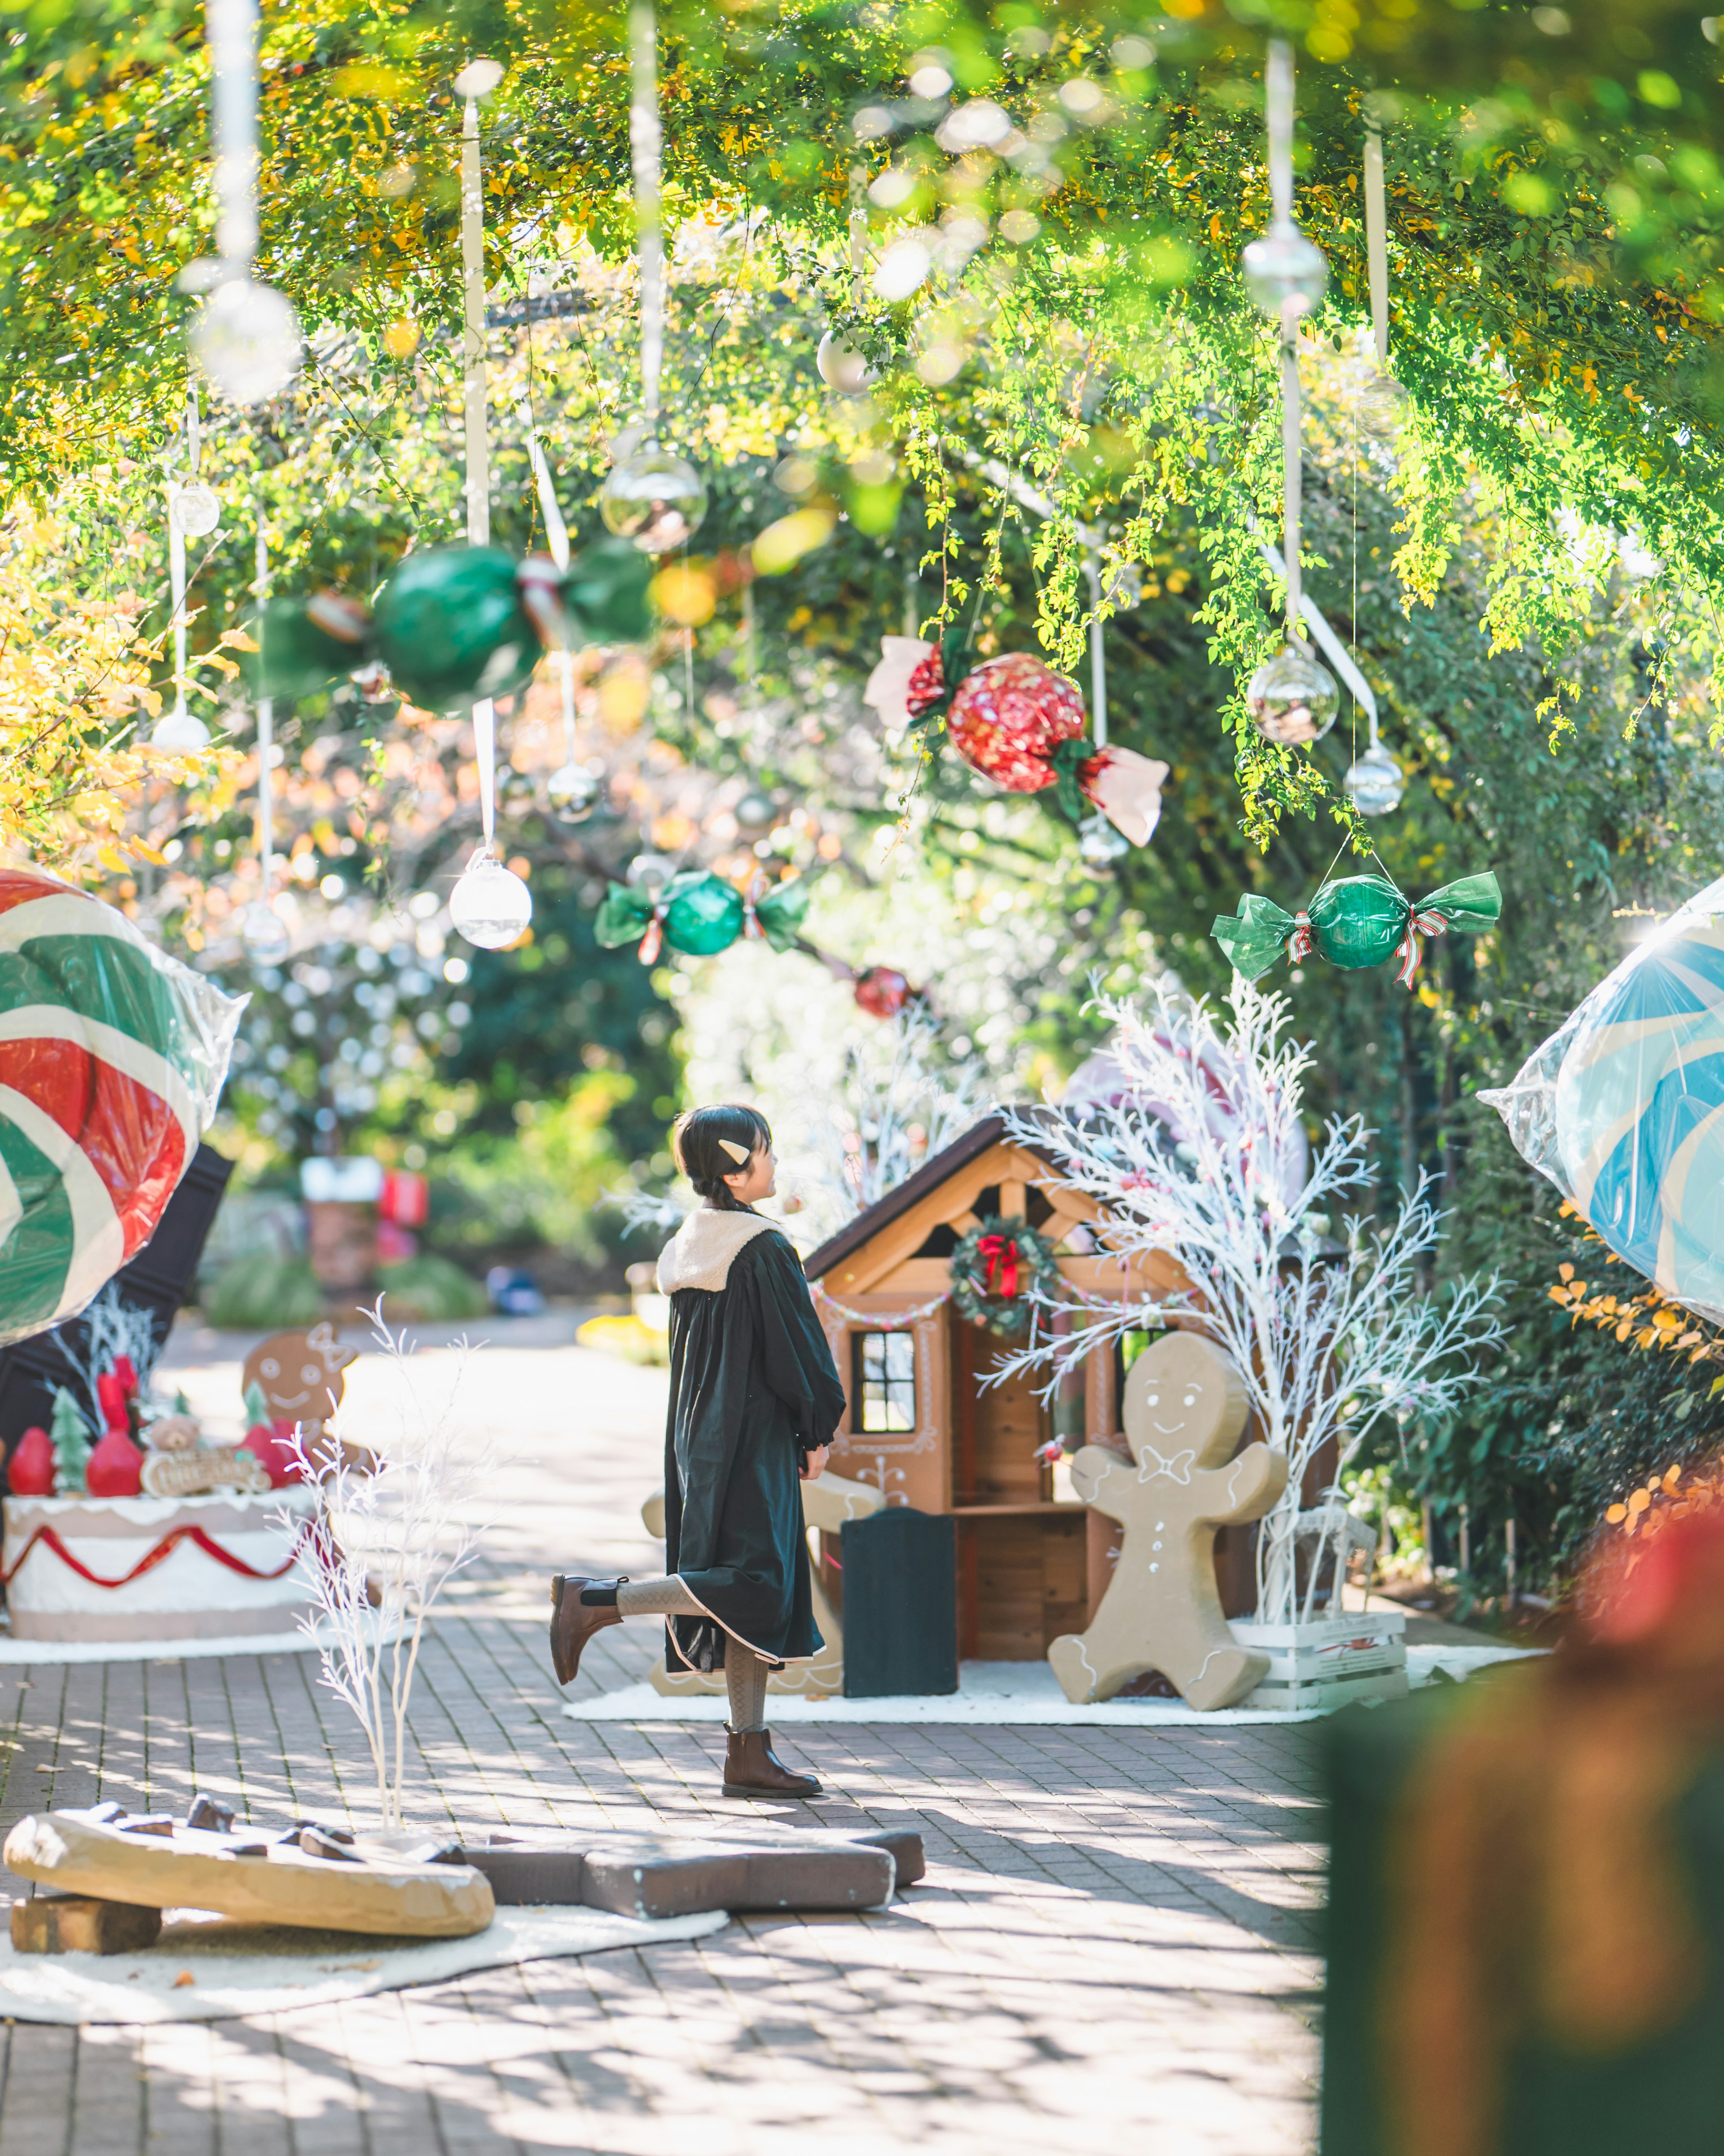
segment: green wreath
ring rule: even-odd
[[[1034,1294],[1052,1292],[1060,1278],[1052,1242],[1022,1219],[989,1216],[960,1238],[949,1260],[952,1301],[963,1318],[1004,1338],[1018,1337],[1029,1329]]]

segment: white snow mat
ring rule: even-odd
[[[512,1907],[500,1909],[487,1930],[466,1938],[397,1943],[356,1934],[244,1925],[206,1912],[170,1910],[159,1944],[134,1954],[19,1954],[0,1932],[0,2015],[38,2023],[125,2025],[248,2017],[342,2001],[526,1962],[704,1938],[729,1921],[722,1911],[664,1920],[636,1920],[582,1907]]]
[[[1063,1725],[1110,1727],[1274,1724],[1320,1718],[1324,1708],[1290,1712],[1239,1708],[1200,1712],[1178,1698],[1128,1698],[1076,1706],[1065,1699],[1049,1666],[1045,1662],[965,1662],[957,1694],[849,1699],[768,1693],[766,1712],[773,1727],[807,1723],[945,1723],[1003,1726]],[[728,1710],[724,1695],[697,1693],[665,1698],[644,1682],[564,1704],[567,1717],[587,1722],[724,1722]],[[1415,1687],[1442,1676],[1460,1681],[1484,1665],[1538,1652],[1486,1643],[1475,1646],[1410,1646],[1406,1650],[1409,1684]]]

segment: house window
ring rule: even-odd
[[[853,1430],[859,1434],[879,1434],[911,1431],[917,1426],[914,1334],[906,1331],[861,1332],[853,1335]]]

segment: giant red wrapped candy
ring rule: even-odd
[[[0,868],[0,1343],[18,1340],[79,1312],[151,1236],[215,1111],[243,1003],[157,949],[115,907],[35,870]]]
[[[967,675],[954,690],[947,712],[947,731],[955,748],[977,771],[1008,791],[1035,793],[1055,783],[1058,774],[1051,753],[1060,742],[1081,739],[1086,727],[1083,697],[1075,684],[1029,654],[1012,653],[988,660]]]
[[[889,636],[882,639],[882,654],[865,689],[863,701],[893,728],[927,723],[943,712],[952,744],[975,769],[1009,791],[1035,793],[1059,786],[1061,808],[1076,821],[1080,816],[1080,796],[1095,803],[1134,845],[1147,844],[1158,819],[1167,764],[1111,743],[1083,756],[1072,746],[1084,740],[1086,715],[1077,685],[1028,654],[1008,654],[970,669],[948,638],[947,649],[920,639]],[[957,682],[948,687],[947,660]]]

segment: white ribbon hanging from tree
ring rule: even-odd
[[[496,87],[503,72],[496,62],[480,58],[472,62],[455,79],[454,88],[464,100],[460,172],[460,234],[464,294],[464,364],[466,525],[469,545],[483,547],[490,545],[490,493],[482,175],[479,99]],[[495,834],[495,733],[494,700],[485,697],[472,706],[483,844],[489,850]]]
[[[1289,637],[1299,638],[1301,609],[1301,556],[1302,417],[1297,347],[1297,326],[1302,309],[1296,296],[1290,294],[1282,302],[1280,315],[1284,512],[1283,552],[1286,567],[1286,615]],[[1270,44],[1265,71],[1269,175],[1274,224],[1278,227],[1290,224],[1292,217],[1294,90],[1294,64],[1291,46],[1277,38]]]
[[[659,420],[664,340],[664,260],[661,194],[662,131],[659,104],[655,10],[650,3],[631,6],[629,19],[631,64],[630,142],[634,195],[637,258],[641,291],[640,360],[644,424],[649,438],[656,434]]]
[[[1387,366],[1389,346],[1386,202],[1381,125],[1373,108],[1367,104],[1363,167],[1368,285],[1376,358],[1380,367]]]

